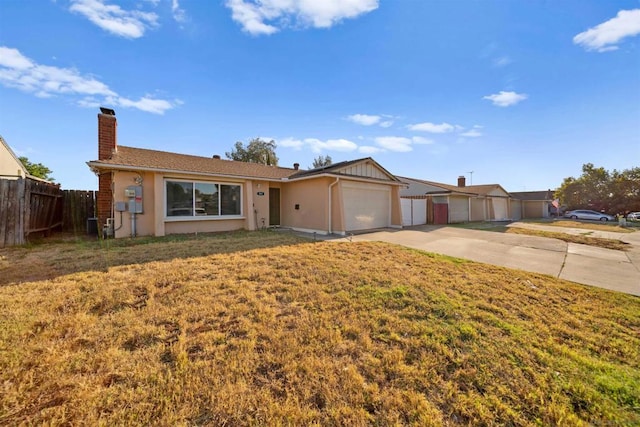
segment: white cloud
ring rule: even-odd
[[[329,139],[324,141],[316,138],[294,139],[296,138],[286,138],[278,141],[278,145],[282,147],[286,147],[300,150],[305,147],[310,148],[313,152],[318,153],[325,151],[335,151],[346,152],[358,150],[358,145],[348,139]]]
[[[170,101],[154,98],[148,95],[135,101],[119,95],[104,83],[89,75],[82,75],[78,70],[71,68],[62,68],[37,64],[23,55],[16,49],[0,46],[0,84],[8,87],[12,87],[28,93],[33,93],[36,97],[46,98],[58,95],[83,98],[76,101],[81,107],[94,107],[98,105],[112,105],[133,108],[157,114],[162,114],[180,104],[180,101]]]
[[[127,38],[138,38],[143,36],[146,30],[157,25],[158,15],[152,12],[146,12],[135,10],[125,10],[117,5],[105,4],[106,0],[71,0],[70,11],[83,15],[93,23],[104,30],[109,32],[115,35]]]
[[[179,0],[172,0],[172,14],[175,21],[181,24],[186,23],[187,19],[186,13],[184,9],[180,7],[179,2]]]
[[[622,39],[640,34],[640,9],[622,10],[618,12],[617,16],[596,26],[576,35],[573,39],[574,44],[580,45],[584,48],[589,51],[595,50],[601,52],[617,50],[619,46],[616,46]]]
[[[483,135],[481,131],[482,127],[483,126],[475,125],[474,124],[473,128],[464,132],[460,133],[460,136],[465,137],[472,138],[479,137]]]
[[[181,101],[168,102],[170,101],[159,99],[154,99],[148,96],[145,96],[136,101],[121,97],[115,98],[113,104],[128,108],[135,108],[147,112],[157,114],[164,114],[164,112],[175,107],[177,104],[181,104]]]
[[[308,138],[303,141],[311,147],[312,151],[316,152],[329,151],[341,151],[345,152],[357,150],[357,145],[353,142],[346,139],[331,139],[324,141],[319,140],[314,138]]]
[[[400,152],[405,152],[412,151],[412,141],[410,138],[393,136],[387,136],[383,137],[377,137],[373,139],[379,146],[391,151]]]
[[[362,14],[370,12],[378,7],[378,0],[324,0],[320,1],[314,0],[227,0],[226,5],[232,12],[232,19],[241,24],[243,30],[253,35],[272,34],[285,27],[305,27],[328,28],[345,19],[354,18]]]
[[[411,139],[413,143],[414,144],[418,144],[422,145],[433,144],[434,142],[433,140],[423,137],[419,136],[415,136]]]
[[[374,154],[380,152],[384,152],[385,150],[379,147],[371,146],[360,146],[358,149],[359,152],[365,154]]]
[[[513,61],[507,56],[501,56],[503,57],[496,58],[492,61],[494,66],[497,67],[503,67],[510,64]]]
[[[459,127],[446,123],[437,124],[426,122],[422,123],[414,124],[408,126],[408,129],[415,131],[420,131],[432,133],[445,133],[453,131]]]
[[[354,123],[365,126],[378,125],[383,128],[387,128],[393,125],[395,117],[390,115],[378,115],[358,114],[354,114],[346,117],[346,119]]]
[[[509,91],[501,91],[497,94],[494,94],[482,97],[485,99],[492,101],[495,106],[505,107],[509,106],[514,105],[528,98],[528,94],[519,94],[515,92]]]
[[[293,148],[297,150],[301,150],[305,143],[301,140],[292,138],[285,138],[277,142],[277,146],[284,147]]]
[[[347,117],[347,121],[348,120],[354,123],[362,125],[367,126],[373,125],[379,123],[381,119],[381,116],[375,115],[359,114],[355,114]]]

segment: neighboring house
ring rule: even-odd
[[[214,156],[210,158],[121,146],[116,143],[116,119],[114,110],[102,108],[98,118],[98,160],[88,162],[89,167],[99,176],[99,191],[97,204],[99,225],[106,231],[112,230],[116,238],[134,235],[164,235],[182,233],[227,231],[240,229],[255,230],[272,226],[279,226],[310,232],[343,234],[354,231],[386,227],[402,228],[399,191],[403,184],[370,157],[306,171],[299,170],[296,163],[293,168],[287,168],[227,160]]]
[[[534,218],[547,218],[552,215],[556,215],[556,208],[552,206],[553,198],[553,193],[550,189],[545,191],[511,192],[510,194],[512,198],[521,201],[521,219]]]
[[[13,179],[24,178],[30,176],[22,163],[11,149],[4,139],[0,135],[0,179]]]
[[[467,186],[465,176],[459,176],[457,186],[405,177],[397,177],[408,186],[400,191],[403,208],[403,225],[459,223],[473,221],[497,221],[513,219],[520,219],[520,201],[515,201],[499,184],[479,185],[473,185]],[[421,215],[424,209],[425,215]],[[424,202],[425,208],[421,207]],[[407,200],[412,200],[410,204]]]

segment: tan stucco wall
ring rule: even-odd
[[[241,229],[254,230],[261,227],[263,217],[265,225],[269,225],[269,188],[280,188],[280,213],[282,226],[303,230],[316,231],[325,233],[329,231],[329,185],[335,182],[335,178],[327,177],[282,183],[259,180],[251,180],[207,179],[200,176],[185,174],[138,173],[126,171],[114,171],[114,202],[128,201],[124,194],[125,187],[136,184],[135,179],[141,176],[143,180],[143,214],[137,214],[136,232],[138,236],[154,235],[159,236],[182,233],[229,231]],[[224,219],[165,218],[165,179],[224,182],[241,184],[243,189],[242,200],[243,211],[242,218]],[[331,232],[344,233],[345,227],[343,196],[340,184],[332,185],[331,220]],[[400,188],[395,186],[391,188],[391,225],[401,227],[402,217],[400,202]],[[118,212],[114,213],[116,237],[129,237],[131,233],[131,217],[128,211],[122,213],[122,223]],[[258,192],[264,192],[264,196],[258,196]],[[295,209],[295,204],[299,205],[299,209]]]
[[[134,179],[142,177],[142,186],[143,214],[136,214],[136,235],[141,236],[155,235],[154,224],[154,214],[155,210],[154,201],[154,183],[153,174],[149,173],[139,173],[116,171],[113,176],[113,207],[115,211],[115,202],[128,202],[129,200],[125,195],[125,189],[129,186],[137,185]],[[131,214],[127,211],[121,213],[113,211],[115,235],[116,238],[131,236]]]
[[[401,188],[396,186],[392,187],[391,194],[391,227],[402,227],[402,210],[400,198],[400,192]]]
[[[255,229],[254,216],[252,219],[253,207],[256,197],[252,197],[255,190],[254,183],[241,180],[207,179],[200,176],[188,175],[168,175],[143,172],[115,171],[113,187],[114,203],[128,200],[124,193],[126,186],[136,185],[135,178],[142,176],[143,198],[143,214],[136,214],[136,236],[142,236],[155,235],[160,236],[183,233],[227,231],[242,229]],[[165,179],[205,181],[242,184],[243,219],[165,219]],[[114,212],[115,232],[115,238],[127,237],[131,236],[131,214],[127,211],[122,213],[122,224],[120,220],[121,216],[120,212]],[[267,214],[268,212],[268,189],[266,185],[262,185],[266,192]]]
[[[21,164],[15,159],[11,153],[7,150],[2,142],[0,142],[0,178],[17,178],[19,177],[24,178],[25,174]]]
[[[328,222],[327,218],[328,208],[328,186],[333,181],[329,178],[322,178],[293,182],[289,182],[282,186],[281,191],[281,225],[285,227],[326,232],[328,229]],[[299,209],[295,209],[295,204],[299,205]]]
[[[269,188],[279,186],[279,184],[270,183],[267,181],[253,181],[252,185],[253,195],[253,211],[248,212],[253,214],[258,228],[269,226]],[[264,193],[262,196],[258,195],[258,193]]]
[[[508,197],[509,195],[508,193],[504,191],[500,188],[496,188],[487,193],[487,195],[491,196]]]
[[[165,228],[166,234],[182,234],[193,233],[231,231],[246,229],[246,219],[240,219],[234,220],[226,219],[224,220],[189,220],[174,222],[165,222]]]
[[[449,223],[456,223],[465,222],[469,221],[469,198],[464,196],[449,196]]]

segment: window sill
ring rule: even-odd
[[[216,216],[203,215],[201,216],[187,216],[165,217],[164,220],[166,222],[181,222],[204,221],[213,221],[236,220],[243,220],[247,218],[241,215]]]

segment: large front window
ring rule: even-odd
[[[241,185],[237,184],[229,184],[206,182],[180,181],[172,181],[166,180],[166,217],[207,217],[216,216],[220,217],[229,216],[238,216],[242,215],[241,190]]]

